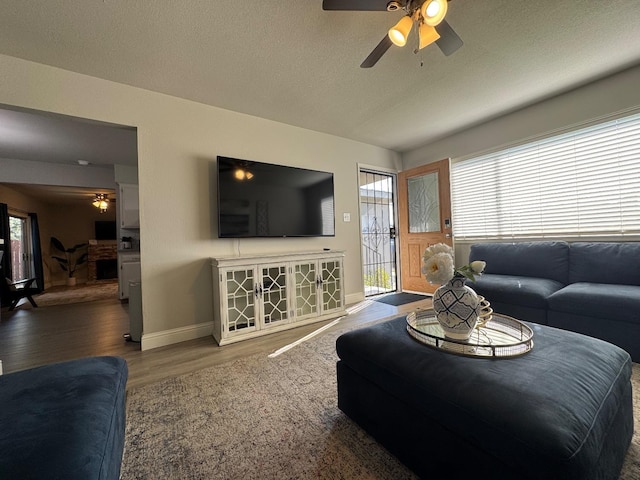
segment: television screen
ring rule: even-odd
[[[95,240],[117,240],[117,227],[115,221],[95,221]]]
[[[218,238],[335,236],[334,192],[333,173],[217,156],[218,188]]]

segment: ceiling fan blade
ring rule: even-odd
[[[380,42],[363,62],[360,66],[362,68],[369,68],[373,67],[391,46],[392,42],[387,34],[383,38]]]
[[[323,0],[323,4],[322,6],[323,10],[340,10],[363,11],[386,11],[389,0]],[[401,1],[400,3],[405,3]]]
[[[459,49],[463,44],[463,42],[448,23],[443,19],[442,22],[435,27],[440,37],[436,42],[435,42],[444,54],[445,56],[449,56]]]

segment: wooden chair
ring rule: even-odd
[[[36,308],[38,307],[32,296],[40,292],[37,288],[32,286],[36,279],[36,278],[27,279],[15,282],[13,282],[9,279],[5,278],[4,286],[5,294],[3,297],[8,299],[10,303],[9,311],[14,310],[20,301],[25,298]]]

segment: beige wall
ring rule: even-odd
[[[598,119],[610,115],[640,107],[640,66],[632,68],[523,109],[404,153],[402,157],[403,168],[407,169],[446,158],[450,158],[454,161],[547,134]]]
[[[320,250],[325,247],[346,251],[345,274],[345,292],[351,300],[362,298],[363,293],[358,216],[358,163],[391,168],[399,166],[399,155],[385,149],[196,103],[5,56],[0,56],[0,68],[4,80],[0,84],[0,103],[14,105],[138,127],[143,314],[144,318],[143,348],[194,338],[211,332],[212,308],[212,284],[209,258],[223,255]],[[214,233],[215,191],[212,175],[216,154],[330,171],[335,175],[336,236],[332,238],[219,240]],[[352,222],[346,223],[341,220],[345,212],[351,213]]]

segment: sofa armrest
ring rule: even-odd
[[[0,478],[41,478],[118,480],[124,445],[126,385],[128,370],[124,359],[117,357],[92,357],[44,366],[0,376]]]

